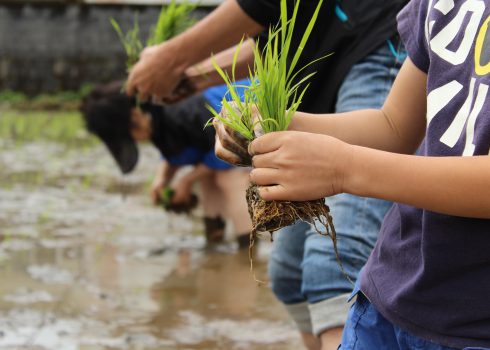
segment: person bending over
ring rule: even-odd
[[[155,204],[160,200],[161,189],[169,184],[180,167],[192,164],[193,169],[173,182],[172,189],[171,206],[177,207],[188,205],[191,200],[191,189],[194,183],[199,183],[202,195],[200,199],[203,205],[206,239],[208,244],[221,243],[224,239],[226,219],[231,221],[240,248],[248,247],[251,222],[248,214],[245,193],[248,182],[248,172],[229,165],[214,156],[214,144],[215,134],[213,128],[203,128],[212,115],[207,108],[208,104],[219,110],[219,104],[226,91],[226,87],[222,86],[215,87],[171,106],[164,106],[145,103],[138,106],[135,99],[121,92],[122,83],[116,82],[110,84],[98,86],[83,100],[81,110],[88,130],[98,136],[105,144],[122,172],[126,174],[132,171],[137,164],[138,156],[137,142],[149,140],[160,152],[163,159],[152,186],[151,195]]]

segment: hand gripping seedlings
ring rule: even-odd
[[[166,211],[172,212],[180,214],[181,213],[187,214],[191,211],[196,208],[199,202],[197,195],[191,194],[189,201],[185,203],[181,203],[177,204],[172,203],[172,199],[175,194],[175,192],[171,187],[167,186],[162,189],[160,193],[160,198],[158,202]]]
[[[214,117],[220,121],[242,141],[249,142],[264,133],[287,130],[294,114],[298,109],[308,86],[307,82],[315,73],[308,74],[300,79],[299,75],[305,68],[329,55],[315,59],[302,68],[295,69],[318,16],[323,0],[319,1],[315,11],[297,47],[292,48],[293,31],[300,1],[296,1],[291,18],[288,19],[286,0],[281,0],[281,19],[277,26],[269,30],[267,41],[262,51],[257,44],[254,50],[254,69],[250,73],[250,85],[246,90],[242,100],[237,92],[235,82],[235,64],[241,44],[237,47],[231,71],[231,78],[215,63],[215,68],[228,86],[228,96],[222,100],[222,113],[212,110]],[[251,236],[251,248],[258,232],[267,231],[272,235],[275,231],[301,220],[313,223],[318,233],[331,237],[337,257],[336,234],[331,215],[324,199],[300,202],[284,201],[276,201],[266,202],[260,198],[257,186],[252,185],[248,188],[246,196],[253,225]]]

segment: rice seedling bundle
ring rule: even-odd
[[[191,16],[192,11],[196,8],[197,3],[192,4],[186,1],[177,4],[176,0],[172,0],[169,5],[162,7],[156,24],[150,28],[149,34],[146,42],[146,46],[157,45],[175,36],[194,24],[195,20]],[[118,23],[115,19],[111,18],[110,21],[119,38],[127,56],[126,67],[128,73],[139,59],[140,54],[144,47],[140,37],[140,29],[136,13],[133,22],[133,27],[126,32],[123,31]]]
[[[303,34],[297,47],[292,46],[293,31],[299,8],[299,1],[296,1],[291,17],[289,19],[286,0],[281,0],[281,16],[279,24],[269,30],[267,41],[262,51],[257,44],[254,50],[254,68],[250,72],[250,78],[251,84],[246,89],[243,99],[237,94],[235,82],[235,65],[241,44],[237,47],[231,71],[231,77],[215,63],[215,68],[228,86],[228,97],[223,99],[221,114],[211,109],[214,116],[230,129],[249,142],[263,133],[287,130],[294,114],[300,106],[302,99],[308,88],[308,81],[315,73],[308,74],[300,78],[300,73],[308,66],[328,56],[317,58],[298,70],[297,65],[301,55],[316,22],[323,0],[319,1],[315,11]],[[308,221],[323,226],[316,229],[319,233],[330,236],[334,243],[334,248],[336,252],[336,235],[329,209],[323,199],[302,202],[280,201],[266,202],[260,198],[257,186],[251,185],[247,191],[247,200],[253,224],[253,232],[251,236],[251,247],[255,238],[256,232],[267,231],[271,233],[294,223],[298,220]],[[254,119],[254,109],[258,111],[259,117]]]

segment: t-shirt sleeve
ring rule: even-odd
[[[427,2],[423,0],[411,0],[399,13],[397,17],[398,27],[398,31],[407,51],[408,55],[414,64],[421,70],[426,73],[428,72],[430,61],[427,41],[425,31],[425,26],[427,11]]]
[[[237,0],[237,2],[244,12],[254,20],[265,27],[268,27],[272,24],[278,23],[280,16],[280,0]]]

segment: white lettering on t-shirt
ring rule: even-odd
[[[447,129],[440,138],[440,142],[452,148],[464,137],[464,143],[463,156],[472,156],[475,151],[475,129],[478,118],[487,99],[489,86],[481,82],[480,77],[490,74],[490,64],[480,63],[486,35],[490,21],[489,17],[481,24],[485,8],[485,2],[481,0],[466,0],[456,10],[454,0],[439,0],[434,6],[430,0],[426,25],[426,35],[430,50],[441,59],[453,66],[475,62],[475,74],[468,82],[461,82],[453,78],[449,81],[429,92],[427,98],[427,128],[436,117],[440,111],[457,98],[459,102],[463,93],[466,97]],[[444,16],[449,15],[454,17],[436,34],[432,37],[432,30],[440,17],[430,15],[432,7]],[[475,57],[468,57],[475,46]]]
[[[431,121],[438,112],[442,109],[463,89],[463,85],[458,82],[454,80],[440,87],[433,90],[428,94],[427,99],[427,127]]]
[[[445,15],[451,10],[454,8],[454,1],[452,0],[440,0],[434,5],[434,9],[436,9],[438,10]]]
[[[430,49],[441,58],[454,65],[462,64],[466,60],[474,42],[485,8],[485,3],[481,0],[467,0],[460,8],[456,16],[436,35],[430,40]],[[464,35],[455,52],[447,48],[454,40],[462,28],[465,19],[468,13],[471,13],[471,17],[467,24]]]
[[[468,117],[471,111],[471,107],[473,98],[473,94],[475,82],[474,78],[471,79],[469,90],[467,97],[464,103],[456,115],[451,124],[444,134],[441,137],[440,141],[452,148],[457,142],[460,137],[463,130]]]
[[[475,101],[474,105],[468,119],[466,130],[466,139],[465,148],[463,152],[463,156],[472,156],[475,150],[475,146],[473,142],[474,140],[474,135],[476,120],[482,109],[484,103],[488,94],[488,85],[484,84],[480,84],[478,90],[478,94]]]
[[[475,147],[473,143],[476,120],[482,109],[488,94],[488,85],[484,84],[479,84],[476,99],[474,96],[476,78],[471,79],[467,98],[453,120],[449,127],[440,139],[441,142],[452,148],[454,147],[464,131],[466,125],[466,138],[465,147],[463,152],[463,156],[470,156],[474,154]],[[432,98],[431,100],[435,105],[430,104],[428,107],[428,119],[429,117],[429,112],[435,111],[435,113],[432,117],[446,105],[455,95],[451,98],[443,97],[442,92],[445,90],[438,87],[436,95],[439,99]],[[454,92],[454,90],[450,91],[449,86],[456,87],[455,82],[452,82],[444,86],[449,93]],[[427,103],[430,103],[429,98]]]

